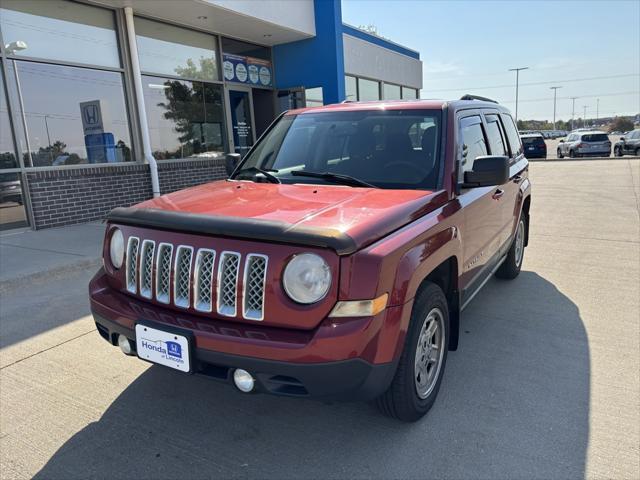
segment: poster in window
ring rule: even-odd
[[[223,54],[223,70],[225,80],[230,81],[250,84],[258,86],[267,87],[272,86],[272,67],[269,61],[256,58],[230,54]]]

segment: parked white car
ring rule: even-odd
[[[608,157],[611,153],[611,143],[606,133],[599,131],[586,131],[576,132],[574,131],[568,135],[566,139],[560,141],[557,148],[557,157],[560,158],[567,156],[572,158],[589,156]]]

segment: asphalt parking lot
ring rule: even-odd
[[[89,316],[86,286],[93,272],[80,269],[2,292],[0,333],[0,477],[4,478],[358,478],[640,478],[640,160],[624,159],[531,163],[533,187],[532,230],[521,276],[514,281],[491,280],[463,315],[460,349],[450,353],[440,395],[429,415],[416,424],[404,424],[382,417],[368,404],[332,404],[239,393],[207,378],[192,377],[126,357],[99,337]]]

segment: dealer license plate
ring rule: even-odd
[[[157,329],[141,324],[136,324],[136,341],[137,353],[139,357],[145,360],[185,372],[190,372],[189,341],[187,337]]]

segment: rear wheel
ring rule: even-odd
[[[614,147],[614,156],[618,157],[622,157],[623,155],[622,148],[618,146]]]
[[[573,149],[569,151],[569,154],[570,158],[575,158],[577,157],[576,153]]]
[[[561,158],[560,159],[564,158],[564,156],[559,148],[557,150],[557,158]]]
[[[524,253],[526,233],[526,227],[525,220],[521,214],[516,231],[516,234],[512,244],[508,252],[505,260],[496,272],[496,277],[504,279],[515,279],[519,274],[521,269]]]
[[[388,390],[376,400],[377,406],[385,415],[409,422],[416,421],[426,414],[434,403],[439,390],[447,357],[449,330],[449,315],[446,297],[441,289],[433,283],[428,283],[421,290],[414,302],[409,329],[406,336],[403,351],[393,380]]]

